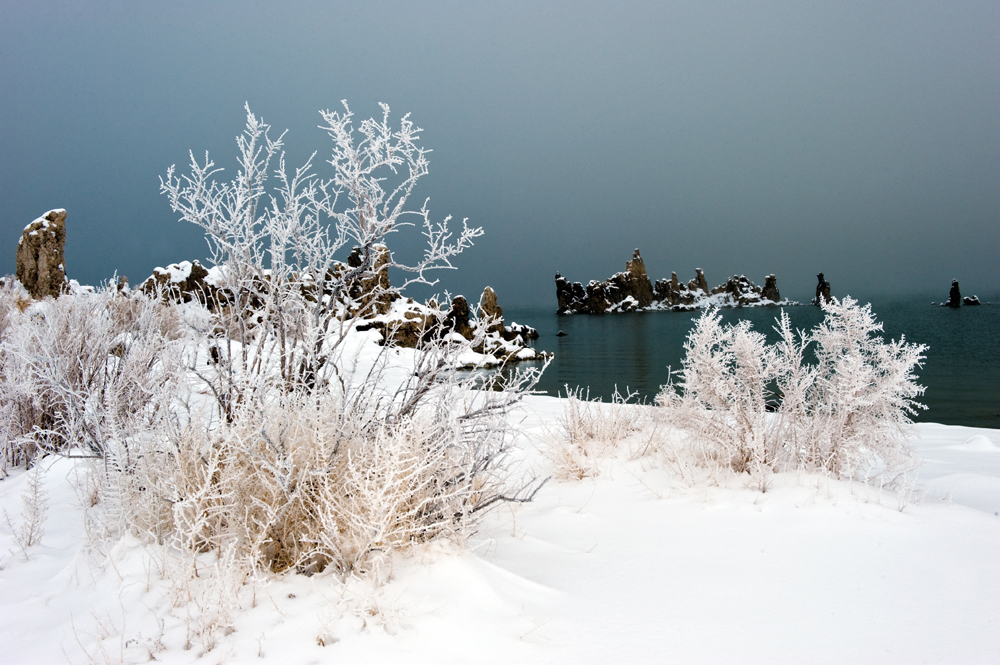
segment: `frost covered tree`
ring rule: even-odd
[[[286,167],[281,137],[271,140],[268,126],[247,108],[246,129],[238,139],[239,169],[231,181],[217,182],[218,170],[208,156],[200,163],[192,156],[189,173],[179,177],[172,166],[160,186],[180,218],[205,228],[214,263],[210,318],[188,367],[217,407],[218,423],[197,412],[194,398],[170,435],[172,449],[145,458],[142,472],[170,512],[166,518],[187,550],[239,548],[252,569],[317,571],[331,565],[341,571],[357,570],[372,555],[431,538],[466,533],[485,509],[500,502],[527,500],[539,485],[508,479],[506,453],[512,439],[507,412],[538,380],[538,370],[514,371],[501,391],[474,391],[473,380],[455,374],[458,356],[483,342],[488,326],[481,326],[471,341],[448,336],[429,339],[421,348],[398,355],[388,339],[380,351],[357,328],[360,319],[383,313],[401,289],[412,283],[433,284],[432,270],[452,268],[451,260],[483,232],[464,223],[452,232],[449,218],[432,222],[426,201],[418,208],[409,204],[417,181],[428,172],[427,150],[419,145],[419,130],[406,115],[394,126],[385,104],[381,119],[366,119],[356,126],[346,101],[342,111],[322,111],[323,127],[332,141],[328,178],[313,173],[313,157],[291,173]],[[411,265],[396,261],[388,246],[393,237],[408,226],[418,228],[425,244],[421,259]],[[152,533],[161,527],[165,515],[148,506],[131,521]],[[392,268],[408,277],[395,289],[383,277]],[[348,245],[355,248],[348,265],[333,260]]]
[[[419,146],[419,130],[406,114],[395,129],[389,123],[389,107],[382,104],[382,120],[366,119],[356,129],[346,101],[342,111],[322,111],[323,126],[334,144],[328,161],[333,174],[325,180],[312,171],[315,155],[290,173],[282,150],[284,133],[272,141],[269,126],[246,108],[246,128],[238,140],[239,166],[234,179],[222,183],[214,178],[221,171],[207,156],[200,164],[191,153],[190,173],[179,177],[172,166],[160,183],[175,213],[206,230],[218,293],[213,311],[218,340],[216,358],[221,367],[213,382],[221,406],[230,418],[232,406],[263,387],[250,381],[282,381],[286,392],[323,386],[339,377],[339,364],[330,360],[339,354],[351,320],[376,313],[376,306],[413,282],[432,284],[431,271],[452,267],[451,258],[470,246],[483,231],[463,224],[457,235],[449,228],[450,216],[438,223],[431,220],[426,200],[418,210],[407,206],[416,183],[428,171],[427,150]],[[406,226],[419,225],[426,242],[422,258],[415,265],[397,262],[384,243]],[[358,247],[356,265],[347,268],[333,259],[348,243]],[[392,290],[382,278],[392,268],[411,276],[399,287]],[[364,284],[364,300],[352,299],[351,285]]]

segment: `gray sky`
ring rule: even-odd
[[[177,220],[158,191],[158,179],[172,163],[185,164],[190,148],[235,172],[235,136],[242,130],[244,101],[276,129],[289,129],[286,144],[292,165],[329,146],[317,112],[346,98],[359,118],[373,115],[383,100],[398,114],[410,111],[431,153],[431,171],[416,191],[436,216],[468,217],[487,232],[437,287],[476,297],[486,283],[498,289],[501,305],[555,305],[553,275],[557,271],[575,281],[609,277],[640,247],[653,279],[676,272],[686,280],[701,266],[712,286],[739,272],[761,283],[765,273],[776,272],[783,296],[811,298],[817,272],[824,271],[836,295],[922,294],[944,300],[952,277],[960,278],[964,293],[1000,294],[1000,4],[993,1],[683,2],[193,2],[0,0],[0,253],[3,273],[14,272],[14,250],[23,225],[54,206],[68,209],[67,269],[71,277],[94,284],[118,271],[137,283],[157,266],[207,254],[200,230]]]

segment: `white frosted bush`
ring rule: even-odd
[[[921,364],[925,347],[901,340],[885,342],[878,334],[883,326],[876,322],[869,305],[862,307],[848,297],[823,304],[825,319],[813,332],[795,334],[784,311],[777,322],[778,343],[771,345],[745,321],[723,327],[720,313],[708,309],[700,316],[684,345],[686,354],[676,387],[667,384],[656,399],[671,410],[671,419],[687,431],[698,455],[756,477],[761,490],[766,488],[769,471],[792,466],[827,471],[839,477],[856,477],[873,468],[895,468],[907,463],[906,428],[916,410],[924,406],[913,400],[925,390],[915,382],[914,368]],[[807,359],[809,347],[814,346],[817,362],[811,365]]]
[[[561,431],[549,447],[547,455],[553,463],[557,475],[564,478],[580,479],[598,474],[600,461],[616,449],[616,444],[642,428],[643,415],[640,404],[629,403],[635,394],[621,395],[616,388],[610,403],[593,400],[581,389],[570,390],[567,386],[567,395],[563,414],[559,422]]]
[[[904,336],[897,341],[884,341],[880,335],[882,324],[876,321],[869,304],[862,307],[849,297],[823,304],[825,318],[811,334],[818,362],[809,393],[807,438],[795,452],[808,467],[825,469],[839,476],[853,476],[876,464],[898,466],[906,462],[910,455],[905,443],[906,429],[917,409],[927,408],[915,400],[926,388],[917,384],[914,368],[921,365],[926,346],[907,343]]]
[[[67,452],[98,457],[113,465],[130,466],[139,439],[158,429],[168,414],[168,404],[176,393],[181,363],[182,334],[175,310],[141,293],[121,292],[112,285],[89,291],[83,291],[33,304],[22,311],[8,310],[8,323],[0,340],[0,383],[5,449],[19,452],[23,462],[38,452]],[[16,460],[17,455],[9,451],[6,456]]]
[[[311,160],[290,175],[285,169],[281,140],[268,138],[269,127],[247,110],[246,130],[238,140],[240,172],[231,182],[217,182],[214,163],[191,161],[190,174],[177,176],[171,167],[161,185],[175,213],[205,229],[216,267],[212,278],[218,291],[208,301],[197,352],[186,357],[191,399],[174,405],[177,415],[147,449],[135,471],[118,476],[121,510],[130,529],[188,552],[216,551],[229,557],[240,570],[316,572],[331,567],[342,574],[364,570],[370,557],[438,537],[463,538],[484,510],[500,501],[526,501],[539,486],[534,482],[510,483],[505,455],[512,435],[506,413],[536,383],[539,371],[514,372],[500,391],[476,391],[454,371],[461,355],[484,343],[486,327],[480,326],[473,340],[436,339],[400,354],[388,343],[375,358],[356,325],[399,294],[380,275],[389,268],[411,275],[405,283],[432,283],[427,271],[451,267],[450,260],[482,232],[465,226],[453,237],[447,221],[432,224],[426,204],[415,210],[406,205],[417,180],[427,172],[426,150],[418,146],[418,130],[406,115],[394,129],[386,106],[381,120],[364,120],[355,131],[347,104],[342,112],[322,112],[333,145],[329,180],[313,174]],[[397,263],[384,242],[409,224],[418,219],[426,249],[414,265]],[[333,254],[350,243],[357,247],[358,266],[334,265]]]

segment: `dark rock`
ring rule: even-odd
[[[611,307],[611,303],[606,292],[606,284],[593,280],[588,284],[587,288],[583,311],[593,314],[603,314]]]
[[[962,302],[962,297],[960,291],[958,279],[954,279],[951,286],[948,300],[945,304],[947,306],[956,308],[961,306]]]
[[[529,326],[520,324],[513,323],[504,329],[503,338],[507,341],[511,341],[518,340],[525,344],[529,340],[533,340],[538,339],[539,335],[537,330]]]
[[[207,306],[212,311],[218,305],[229,301],[227,295],[205,280],[210,273],[197,260],[192,262],[183,262],[169,265],[165,268],[157,267],[151,275],[138,288],[149,295],[159,292],[165,300],[178,303],[197,301]]]
[[[360,277],[351,281],[348,287],[350,297],[356,302],[358,311],[364,316],[388,313],[393,301],[400,299],[400,295],[392,290],[388,273],[391,256],[387,247],[383,245],[374,245],[366,251],[360,247],[355,247],[348,258],[347,264],[349,268],[362,271]]]
[[[632,311],[648,307],[656,301],[653,287],[638,249],[636,249],[631,260],[627,262],[625,271],[617,273],[603,283],[593,279],[584,290],[580,283],[570,283],[557,272],[556,276],[556,286],[558,306],[558,312],[562,314],[581,313],[600,314],[610,311]]]
[[[819,306],[822,302],[828,303],[832,300],[830,282],[825,280],[823,272],[817,275],[818,281],[815,298],[811,302],[811,304]]]
[[[57,297],[66,290],[68,283],[65,271],[64,248],[66,233],[65,227],[66,211],[62,209],[53,209],[34,221],[24,229],[16,251],[16,276],[33,299],[41,299],[48,296]]]
[[[766,276],[764,289],[759,288],[744,276],[734,276],[725,283],[709,291],[703,269],[696,269],[696,276],[685,284],[680,283],[675,272],[670,279],[657,280],[654,286],[650,281],[638,249],[626,266],[626,271],[617,274],[603,282],[593,280],[585,288],[579,283],[570,283],[557,272],[556,279],[557,298],[560,314],[582,313],[595,314],[653,309],[689,310],[699,306],[700,302],[712,295],[726,294],[726,298],[710,300],[713,306],[742,306],[783,304],[774,274]]]
[[[645,308],[651,305],[654,300],[653,288],[649,278],[638,248],[634,250],[633,259],[627,262],[625,273],[619,273],[622,277],[622,290],[637,301],[637,308]]]
[[[563,337],[568,335],[568,334],[561,330],[559,330],[556,336],[559,337]]]
[[[472,339],[473,331],[470,324],[470,311],[467,301],[464,296],[459,295],[454,298],[450,308],[444,318],[443,327],[445,334],[455,332],[468,339]]]
[[[705,293],[708,293],[707,281],[705,277],[704,273],[701,268],[696,268],[696,285],[698,289]]]
[[[559,314],[570,314],[582,311],[586,297],[586,293],[582,285],[578,282],[573,283],[569,282],[557,272],[555,277],[557,296]]]
[[[761,292],[761,296],[762,298],[776,303],[781,301],[781,296],[776,284],[776,276],[772,274],[765,277],[765,284]]]
[[[982,305],[977,295],[974,295],[970,297],[964,297],[962,301],[964,305],[969,306],[977,306]]]

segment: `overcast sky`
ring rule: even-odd
[[[66,207],[68,275],[92,285],[118,272],[138,282],[159,265],[206,256],[206,245],[198,228],[175,220],[157,179],[192,150],[235,172],[235,137],[242,130],[244,101],[285,136],[291,163],[329,150],[317,110],[337,107],[345,97],[360,118],[376,114],[378,101],[412,115],[431,154],[430,170],[414,197],[429,197],[433,217],[467,217],[486,233],[437,287],[476,297],[486,283],[498,289],[501,305],[555,305],[554,272],[584,282],[620,271],[638,246],[653,279],[705,269],[710,286],[743,272],[759,284],[766,273],[776,272],[783,296],[811,298],[819,270],[832,282],[834,295],[918,294],[946,298],[951,278],[960,278],[964,293],[1000,293],[1000,2],[990,1],[684,2],[184,2],[0,0],[0,272],[13,273],[15,246],[23,226],[52,207]]]

